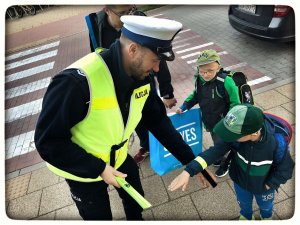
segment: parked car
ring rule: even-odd
[[[295,40],[295,17],[294,10],[290,6],[278,5],[231,5],[229,8],[229,21],[232,27],[240,32],[262,39],[266,40],[287,42]]]

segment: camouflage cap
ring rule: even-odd
[[[216,51],[211,49],[207,49],[209,50],[205,50],[201,52],[200,52],[199,56],[197,60],[197,65],[199,66],[208,64],[214,62],[218,62],[220,65],[220,58]]]
[[[222,140],[228,142],[232,142],[237,140],[242,137],[256,132],[263,127],[264,119],[264,115],[261,109],[249,104],[240,104],[242,105],[237,105],[232,108],[227,114],[224,119],[220,120],[215,126],[213,130]]]

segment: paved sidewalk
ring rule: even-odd
[[[239,216],[239,208],[236,201],[232,182],[228,175],[218,180],[218,185],[216,189],[200,187],[195,179],[191,179],[187,192],[168,192],[167,187],[173,178],[180,173],[182,169],[160,177],[155,174],[150,167],[149,158],[140,165],[140,175],[146,195],[146,199],[152,203],[153,207],[144,212],[144,219],[149,220],[236,220]],[[9,170],[6,159],[6,180],[5,184],[6,192],[6,210],[8,217],[13,219],[56,220],[68,219],[81,220],[77,210],[69,194],[68,186],[64,180],[50,172],[42,160],[33,163],[29,161],[26,166]],[[60,39],[60,46],[87,41],[86,37],[87,33],[82,17],[89,11],[95,11],[99,6],[80,7],[62,6],[43,13],[17,21],[10,21],[7,25],[9,31],[6,51],[7,55],[49,42],[47,35],[56,41]],[[256,105],[264,110],[286,118],[295,127],[295,84],[291,78],[276,82],[272,80],[262,84],[253,86]],[[191,75],[194,71],[192,63],[186,64],[193,60],[186,61],[179,46],[183,44],[200,45],[207,42],[208,38],[194,33],[189,21],[184,21],[184,32],[180,34],[176,44],[178,48],[176,54],[178,65],[169,64],[173,76],[172,81],[178,101],[181,102],[193,88],[193,83]],[[295,204],[295,177],[280,187],[275,199],[274,219],[287,219],[293,216]],[[111,188],[109,192],[114,220],[124,220],[125,217],[121,202],[115,189]],[[238,60],[236,56],[230,54],[229,47],[224,46],[217,40],[210,46],[220,52],[225,50],[229,53],[221,56],[225,66],[239,65],[243,59]],[[59,47],[58,52],[64,53],[62,62],[56,63],[56,71],[67,65],[68,61],[87,53],[89,47],[84,47],[76,55],[70,50]],[[162,9],[151,11],[149,15],[174,18],[173,13],[179,11],[181,7],[163,7]],[[251,72],[251,81],[265,75],[253,62],[245,61],[249,64],[239,69]],[[136,135],[129,151],[131,155],[135,154],[139,147],[139,141]],[[213,143],[208,133],[204,131],[203,142],[203,150]],[[291,153],[295,158],[295,137],[291,143]],[[19,83],[7,82],[6,88],[18,87]],[[39,33],[40,37],[21,38],[27,35]],[[258,207],[254,202],[255,216],[259,218]],[[58,24],[69,24],[69,29],[62,29],[66,26],[58,26]],[[15,104],[11,100],[6,100],[6,105]],[[27,121],[22,121],[19,126],[24,127]],[[45,89],[38,93],[39,98],[44,93]],[[10,123],[6,123],[6,136],[8,128]],[[49,74],[42,75],[48,77],[54,76]],[[54,30],[55,25],[59,28]],[[179,42],[185,40],[184,44]],[[210,167],[214,172],[214,167]]]

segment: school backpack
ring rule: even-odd
[[[275,152],[274,153],[274,160],[275,164],[279,163],[282,160],[289,148],[289,144],[292,138],[293,129],[289,122],[282,118],[278,116],[268,113],[265,112],[264,114],[266,118],[270,120],[273,124],[275,128],[275,137],[277,141],[277,147]]]
[[[229,98],[227,93],[225,90],[224,83],[226,76],[231,76],[237,87],[238,87],[239,95],[241,103],[246,103],[254,105],[253,94],[252,96],[252,91],[249,84],[247,84],[247,79],[246,75],[242,72],[237,72],[227,71],[223,70],[217,74],[217,84],[217,89],[221,96],[225,96],[227,99]]]

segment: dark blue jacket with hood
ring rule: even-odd
[[[241,187],[255,194],[262,194],[267,190],[265,185],[267,185],[271,188],[278,189],[280,185],[286,183],[292,176],[294,166],[294,162],[291,157],[287,144],[282,138],[275,138],[275,129],[273,124],[266,116],[262,129],[262,137],[260,141],[256,142],[251,141],[243,142],[234,142],[230,143],[226,142],[220,142],[198,155],[205,161],[207,165],[210,165],[230,150],[234,150],[234,155],[229,170],[229,174],[232,180]],[[195,160],[194,160],[188,164],[185,170],[192,176],[205,169]],[[285,154],[278,154],[278,151],[284,151]]]

